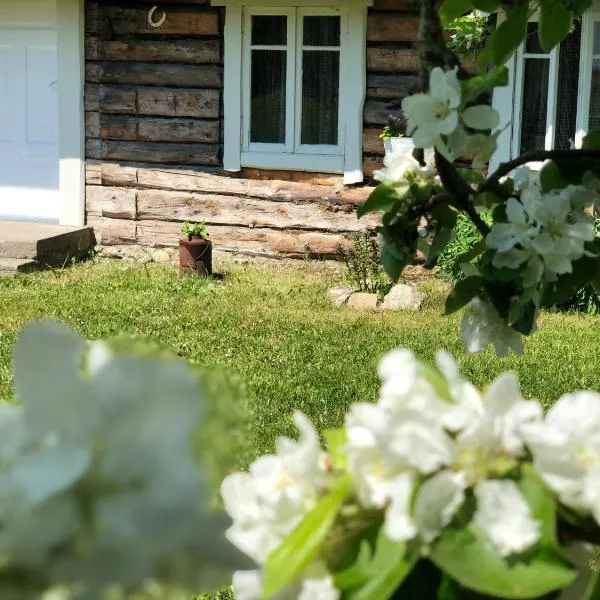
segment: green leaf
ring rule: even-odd
[[[582,145],[584,149],[600,149],[600,130],[592,130],[583,138]]]
[[[498,8],[500,4],[500,0],[473,0],[473,4],[474,8],[482,11],[490,13],[494,11]]]
[[[549,52],[563,40],[569,34],[573,18],[573,12],[567,8],[561,0],[546,0],[540,4],[541,15],[540,13],[539,35],[541,46],[545,52]]]
[[[563,303],[567,301],[586,283],[595,280],[600,266],[596,258],[585,256],[571,264],[574,272],[559,276],[557,281],[546,288],[543,300],[543,304],[548,307]]]
[[[448,296],[445,307],[445,314],[448,315],[452,314],[467,304],[478,295],[484,283],[483,277],[476,276],[472,276],[457,282],[454,288]]]
[[[525,38],[530,14],[529,2],[522,2],[513,10],[508,15],[506,20],[502,22],[489,38],[487,46],[481,54],[479,61],[480,68],[484,70],[491,61],[498,67],[505,64],[518,48]]]
[[[521,492],[529,505],[534,519],[540,521],[542,525],[541,538],[539,543],[540,547],[555,549],[558,547],[557,529],[556,525],[557,521],[557,514],[556,502],[553,495],[535,471],[531,464],[525,463],[522,468],[522,474],[521,478],[517,483]]]
[[[600,571],[593,572],[590,580],[586,589],[585,594],[582,600],[598,600],[600,597]]]
[[[466,529],[455,529],[447,528],[431,549],[431,560],[444,572],[463,586],[474,591],[495,597],[511,599],[526,599],[537,598],[566,587],[572,583],[576,574],[556,555],[541,550],[524,560],[505,561],[494,551],[487,541],[476,538],[472,532]]]
[[[424,267],[429,268],[434,266],[439,255],[445,248],[455,237],[454,229],[441,226],[439,226],[435,234],[427,255],[427,259]]]
[[[509,84],[509,73],[507,67],[503,66],[498,66],[485,74],[475,76],[467,80],[462,83],[463,101],[467,103],[475,99],[479,96],[497,87],[503,87]]]
[[[326,442],[328,451],[332,459],[335,466],[341,469],[345,468],[347,464],[347,455],[344,449],[348,441],[346,431],[343,427],[338,429],[329,429],[323,432],[323,436]]]
[[[402,253],[398,248],[394,242],[388,242],[386,241],[383,246],[381,254],[381,259],[384,269],[389,277],[394,281],[397,281],[408,263],[410,257],[408,252]]]
[[[417,563],[419,558],[418,546],[407,547],[406,543],[389,541],[381,529],[377,542],[375,553],[372,561],[368,568],[369,578],[365,585],[345,596],[345,600],[387,600],[392,597],[395,592]]]
[[[570,7],[574,12],[575,19],[579,17],[593,6],[594,0],[573,0]]]
[[[386,212],[397,202],[405,198],[409,191],[409,186],[407,185],[390,182],[383,182],[377,186],[366,201],[358,208],[357,213],[359,218],[371,212],[382,211]]]
[[[526,336],[530,335],[533,331],[536,323],[535,319],[537,312],[537,307],[533,302],[529,302],[522,306],[519,316],[511,323],[511,327],[516,331]]]
[[[544,194],[554,189],[562,189],[568,186],[569,182],[563,177],[561,171],[555,162],[551,161],[543,167],[540,173],[540,181]]]
[[[297,578],[304,568],[314,559],[335,521],[339,511],[347,496],[351,485],[350,476],[345,476],[317,504],[304,518],[280,546],[270,554],[265,565],[263,593],[263,598],[270,598]]]
[[[472,0],[445,0],[439,10],[440,19],[444,27],[448,27],[455,19],[462,16],[473,8]]]

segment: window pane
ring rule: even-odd
[[[600,54],[600,22],[595,22],[594,25],[594,31],[593,52],[595,54]]]
[[[539,41],[538,30],[538,22],[529,22],[527,28],[527,35],[525,47],[525,51],[528,53],[547,54],[542,48]]]
[[[559,68],[556,123],[555,148],[562,149],[569,149],[574,142],[575,137],[578,97],[581,31],[581,22],[576,20],[572,33],[560,44],[559,61]]]
[[[311,16],[309,17],[304,17],[304,45],[309,46],[340,46],[340,17],[334,16]]]
[[[521,122],[521,141],[520,152],[535,150],[544,149],[547,124],[547,109],[549,74],[549,59],[533,59],[524,60],[523,98]]]
[[[282,50],[253,50],[251,60],[251,122],[250,141],[260,143],[285,143],[286,95],[286,72],[287,52]]]
[[[594,59],[592,67],[591,95],[589,115],[589,130],[600,129],[600,59]]]
[[[287,16],[261,16],[256,15],[252,17],[252,45],[287,45]]]
[[[340,54],[335,51],[305,51],[303,55],[301,144],[316,144],[337,145],[338,141],[339,78],[339,70]]]

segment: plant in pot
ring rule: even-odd
[[[404,132],[405,129],[400,119],[390,116],[387,124],[383,129],[379,139],[383,139],[386,156],[396,151],[404,150],[408,153],[412,153],[414,149],[412,138],[408,137],[405,137]]]
[[[208,233],[204,222],[193,223],[185,222],[182,229],[183,237],[179,243],[180,267],[180,275],[195,275],[212,276],[212,243],[208,238]]]

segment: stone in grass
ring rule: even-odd
[[[171,254],[165,249],[159,249],[152,252],[152,258],[153,262],[161,264],[168,264],[171,262],[172,258]]]
[[[393,287],[385,297],[381,307],[382,309],[391,310],[405,310],[418,311],[426,295],[411,286],[403,284],[398,284]]]
[[[338,308],[346,304],[348,300],[355,290],[353,288],[345,287],[337,287],[329,290],[328,295],[329,300]]]
[[[350,308],[365,310],[378,308],[379,299],[377,294],[365,293],[355,293],[350,296],[347,303]]]

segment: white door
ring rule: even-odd
[[[57,29],[43,29],[34,23],[30,29],[22,22],[16,27],[3,30],[0,22],[0,218],[15,218],[57,220],[59,213],[59,137],[57,51]]]

